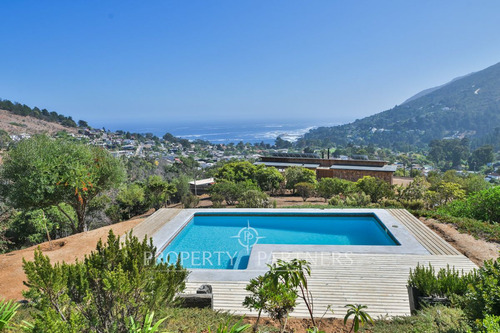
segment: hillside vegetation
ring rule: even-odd
[[[320,127],[309,132],[298,142],[298,146],[344,146],[350,143],[362,145],[373,144],[384,147],[406,151],[416,147],[424,147],[433,139],[470,137],[474,146],[489,144],[500,148],[500,63],[483,70],[455,80],[434,90],[426,91],[415,96],[403,104],[386,111],[361,119],[349,124],[331,127]]]

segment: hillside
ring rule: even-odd
[[[360,145],[374,144],[383,147],[405,150],[416,147],[425,147],[431,140],[451,137],[455,138],[470,137],[474,145],[483,144],[492,144],[500,148],[500,62],[481,71],[470,74],[452,81],[439,87],[431,88],[420,93],[409,99],[404,103],[391,109],[362,119],[349,124],[332,127],[322,127],[309,131],[297,144],[302,147],[312,145],[328,147],[352,143]]]
[[[30,135],[42,133],[46,133],[53,134],[60,131],[66,131],[72,133],[76,133],[78,128],[64,126],[58,123],[50,122],[30,116],[23,116],[14,114],[9,111],[0,109],[0,130],[6,131],[10,135],[30,134]]]

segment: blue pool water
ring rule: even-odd
[[[381,222],[372,214],[357,215],[321,214],[289,214],[282,213],[264,214],[206,213],[196,213],[192,220],[188,223],[161,253],[159,259],[168,260],[174,263],[180,255],[183,266],[190,269],[194,268],[217,269],[246,269],[253,245],[258,244],[329,245],[355,245],[388,246],[399,245]]]

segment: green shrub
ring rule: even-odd
[[[244,193],[250,190],[259,190],[259,188],[253,183],[249,181],[236,183],[231,181],[222,180],[211,186],[210,191],[211,194],[218,194],[224,197],[227,205],[235,205],[243,194]]]
[[[258,185],[262,191],[270,191],[274,193],[276,191],[280,188],[280,184],[284,181],[284,177],[276,168],[272,167],[268,167],[258,166],[255,175],[256,180]]]
[[[496,332],[494,333],[500,332],[500,316],[496,316],[488,315],[486,317],[477,324],[477,329],[479,332],[492,333]]]
[[[421,199],[417,199],[413,200],[400,200],[400,202],[404,208],[413,210],[417,210],[424,209],[424,208],[426,205],[426,204],[425,200]]]
[[[308,198],[313,196],[315,191],[315,187],[313,184],[305,182],[299,182],[301,183],[297,183],[294,187],[295,191],[301,196],[304,202],[308,199]]]
[[[325,202],[330,198],[335,195],[344,194],[344,195],[350,192],[352,188],[354,183],[349,181],[338,178],[323,178],[319,180],[316,186],[316,191],[318,195],[324,198]]]
[[[344,204],[344,198],[340,195],[334,195],[329,199],[328,204],[332,206],[342,207]]]
[[[379,320],[375,321],[375,325],[370,331],[373,333],[420,333],[426,332],[439,333],[469,333],[471,328],[469,325],[466,317],[461,309],[442,306],[435,306],[423,309],[413,316],[396,317],[389,320]]]
[[[410,271],[408,282],[409,286],[417,288],[420,292],[426,296],[433,296],[450,297],[454,295],[461,296],[465,295],[470,284],[474,284],[477,278],[476,272],[472,271],[468,273],[461,272],[447,266],[447,268],[442,268],[436,273],[434,268],[430,263],[428,267],[418,265],[415,269]]]
[[[356,207],[361,207],[366,206],[370,204],[371,200],[369,195],[362,192],[355,192],[346,196],[344,203],[345,206]]]
[[[238,203],[237,207],[242,208],[266,208],[270,207],[269,198],[267,194],[258,190],[250,190],[243,193],[239,199],[239,203]]]
[[[218,193],[214,193],[211,195],[212,207],[215,208],[222,208],[223,206],[224,197],[220,194]]]
[[[484,266],[479,269],[477,273],[477,279],[470,287],[469,291],[466,296],[466,302],[465,311],[471,320],[482,319],[489,315],[500,316],[500,257],[495,261],[489,260],[484,263]]]
[[[35,325],[34,332],[129,332],[130,318],[135,322],[143,322],[146,315],[153,311],[157,312],[165,307],[176,304],[176,295],[185,288],[185,280],[188,274],[179,264],[171,265],[164,263],[157,263],[155,259],[156,248],[152,244],[152,240],[148,243],[146,238],[141,242],[130,234],[122,241],[110,231],[106,245],[99,241],[95,250],[82,261],[71,264],[61,263],[51,264],[50,259],[39,250],[35,251],[34,261],[30,262],[23,260],[23,266],[27,279],[26,285],[29,289],[24,295],[38,311],[34,315]]]
[[[181,201],[185,208],[194,208],[199,204],[200,200],[201,199],[197,196],[192,194],[188,194],[181,199]]]
[[[496,186],[473,194],[466,199],[454,201],[442,208],[442,212],[443,212],[456,217],[465,217],[472,218],[484,221],[500,222],[500,186]]]
[[[316,183],[316,173],[312,170],[303,167],[293,166],[286,169],[285,172],[286,188],[295,191],[295,185],[299,183],[304,182],[314,184]]]
[[[377,203],[383,198],[392,198],[394,195],[394,193],[391,185],[381,179],[369,176],[365,176],[358,180],[355,184],[355,186],[358,190],[363,192],[369,196],[372,203]]]
[[[381,207],[401,208],[404,206],[398,201],[393,199],[382,199],[380,202]]]

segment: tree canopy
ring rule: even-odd
[[[23,210],[57,207],[66,217],[73,233],[89,230],[85,217],[89,203],[101,193],[119,184],[124,175],[123,166],[111,154],[102,148],[73,142],[66,139],[52,139],[44,134],[22,141],[6,154],[1,174],[3,181],[0,190],[12,207]],[[73,208],[76,215],[76,221],[70,213],[64,209],[63,202]]]

